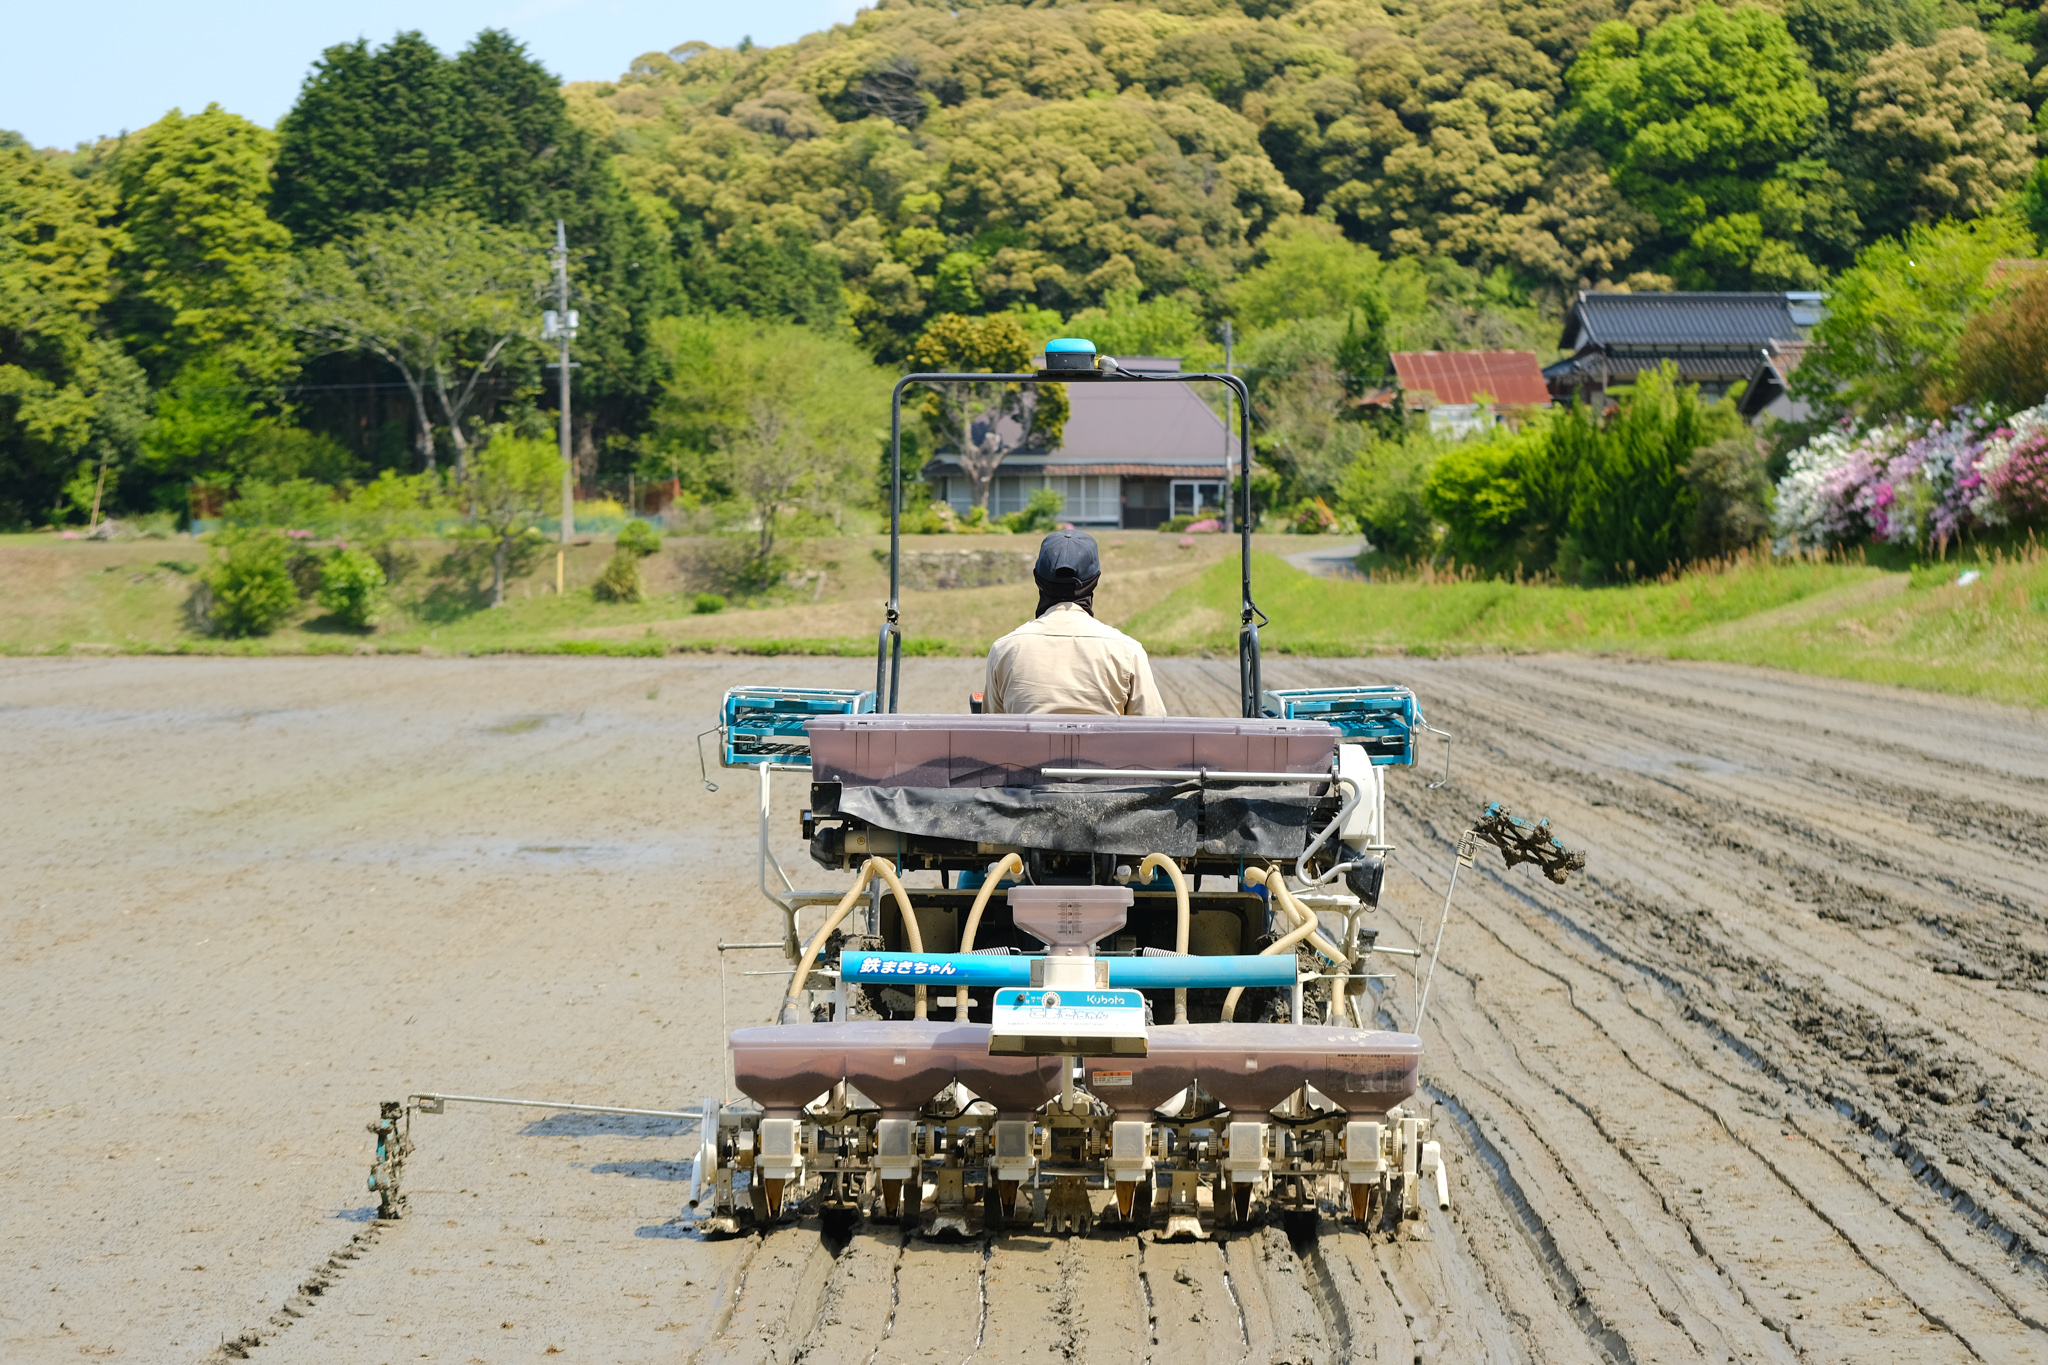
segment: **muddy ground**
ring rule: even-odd
[[[415,1118],[410,1215],[376,1224],[363,1182],[376,1103],[426,1089],[687,1109],[721,1086],[719,942],[772,938],[776,914],[752,887],[756,783],[741,773],[704,792],[692,747],[723,687],[741,680],[859,685],[860,666],[839,660],[0,660],[0,1140],[0,1359],[325,1362],[1010,1360],[1327,1361],[2048,1360],[2048,931],[2048,720],[1979,704],[1729,668],[1594,659],[1274,661],[1268,682],[1405,681],[1458,740],[1451,772],[1399,772],[1389,815],[1402,850],[1380,918],[1386,943],[1407,947],[1432,933],[1456,834],[1490,797],[1544,816],[1590,853],[1587,876],[1562,888],[1485,860],[1462,880],[1424,1033],[1428,1084],[1454,1171],[1453,1207],[1419,1240],[1374,1240],[1327,1222],[1311,1247],[1271,1231],[1178,1247],[1107,1236],[934,1245],[868,1232],[835,1251],[810,1227],[707,1243],[679,1219],[693,1124],[477,1108]],[[773,954],[730,954],[723,1023],[765,1022],[776,990]],[[1182,711],[1231,709],[1228,661],[1165,661],[1161,685]],[[916,707],[960,711],[973,663],[912,660],[904,671]],[[776,843],[798,868],[793,783],[777,806]],[[1380,1004],[1407,1027],[1414,992],[1398,981]]]

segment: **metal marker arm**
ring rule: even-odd
[[[447,1104],[457,1103],[545,1109],[560,1111],[687,1120],[700,1119],[701,1115],[697,1113],[510,1098],[431,1093],[410,1095],[407,1100],[421,1113],[442,1114]]]

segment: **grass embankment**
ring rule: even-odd
[[[2048,553],[2033,545],[1983,562],[1885,570],[1859,562],[1738,562],[1661,582],[1605,590],[1437,578],[1366,583],[1313,578],[1272,553],[1315,544],[1296,537],[1260,536],[1254,562],[1255,597],[1273,621],[1262,637],[1268,652],[1333,656],[1480,651],[1613,651],[1750,664],[2048,706]],[[627,654],[706,652],[872,656],[888,580],[881,536],[804,542],[789,581],[715,615],[692,612],[705,545],[677,541],[644,564],[650,600],[637,605],[598,604],[588,592],[611,551],[606,540],[571,547],[563,596],[554,593],[554,555],[544,554],[510,584],[505,608],[483,607],[476,583],[431,570],[440,547],[418,547],[422,568],[400,586],[391,618],[369,633],[340,629],[309,605],[283,631],[256,641],[218,641],[194,632],[186,607],[210,548],[187,539],[100,544],[55,541],[47,536],[0,536],[0,653],[145,652],[266,654],[383,652]],[[1162,654],[1235,651],[1238,577],[1234,537],[1181,538],[1140,532],[1102,536],[1106,571],[1097,611]],[[912,537],[903,603],[908,654],[977,654],[1033,611],[1029,537]],[[980,556],[975,586],[936,587],[932,565],[963,554]],[[1974,585],[1957,584],[1959,566],[1980,570]]]
[[[509,581],[503,608],[489,608],[477,566],[449,558],[450,544],[411,546],[412,567],[393,588],[381,624],[365,632],[339,626],[308,601],[281,630],[256,640],[220,640],[198,631],[189,607],[212,548],[189,538],[102,543],[58,540],[45,534],[0,536],[0,579],[7,597],[0,609],[0,654],[139,652],[262,654],[443,652],[656,655],[675,651],[872,656],[888,590],[885,536],[856,536],[811,540],[791,545],[792,567],[784,581],[709,615],[693,610],[696,593],[722,587],[715,565],[733,550],[731,542],[678,538],[642,564],[648,600],[632,605],[597,602],[589,591],[612,552],[605,538],[570,547],[562,594],[555,593],[555,554],[548,547]],[[973,654],[1032,614],[1036,596],[1028,577],[1036,536],[907,536],[902,607],[908,654]],[[1235,550],[1235,538],[1130,532],[1101,536],[1108,576],[1097,607],[1106,620],[1119,621],[1165,597]]]
[[[1266,554],[1254,556],[1254,597],[1272,621],[1261,637],[1269,652],[1338,656],[1393,652],[1433,655],[1486,650],[1596,650],[1745,663],[2039,706],[2048,704],[2048,553],[2033,547],[2013,556],[1959,567],[1980,572],[1976,583],[1960,586],[1954,562],[1892,573],[1857,562],[1775,562],[1746,559],[1661,582],[1602,590],[1488,581],[1349,582],[1314,578]],[[1124,625],[1157,653],[1235,652],[1238,582],[1234,561],[1211,568],[1191,587],[1136,615]]]

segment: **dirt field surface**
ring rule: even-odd
[[[1327,1220],[1311,1245],[1265,1230],[1192,1245],[1021,1236],[946,1246],[869,1231],[833,1248],[814,1225],[706,1242],[680,1218],[695,1124],[475,1107],[415,1118],[409,1215],[379,1224],[364,1185],[377,1102],[433,1090],[687,1110],[722,1086],[720,942],[772,938],[777,914],[753,887],[757,782],[738,772],[703,790],[692,743],[738,681],[861,685],[857,663],[784,659],[0,660],[0,1113],[0,1360],[667,1361],[2048,1361],[2048,832],[2048,720],[1986,705],[1731,668],[1581,659],[1273,661],[1267,682],[1403,681],[1458,741],[1446,786],[1440,748],[1389,784],[1398,860],[1379,919],[1386,944],[1411,947],[1433,935],[1455,838],[1489,798],[1544,816],[1590,856],[1586,876],[1560,889],[1487,853],[1461,880],[1424,1032],[1427,1084],[1454,1173],[1452,1208],[1415,1237],[1372,1239]],[[728,954],[723,1023],[765,1023],[778,989],[774,953]],[[1170,703],[1187,713],[1231,711],[1232,663],[1175,659],[1159,669]],[[957,712],[979,673],[971,660],[910,660],[912,707]],[[794,872],[799,787],[780,787],[773,834]],[[1385,1018],[1410,1027],[1415,991],[1405,976],[1380,998]]]

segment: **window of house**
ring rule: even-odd
[[[1050,476],[1046,484],[1062,496],[1061,519],[1073,523],[1116,523],[1120,515],[1120,479],[1113,475]]]
[[[1195,516],[1207,512],[1221,512],[1224,485],[1220,481],[1176,480],[1171,485],[1171,498],[1170,507],[1172,516]]]

